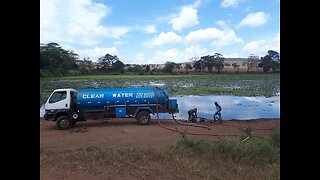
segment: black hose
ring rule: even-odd
[[[189,123],[182,123],[178,121],[175,119],[173,114],[172,113],[173,120],[177,123],[181,125],[190,126],[194,127],[205,128],[209,130],[211,130],[211,128],[207,126],[200,125]]]

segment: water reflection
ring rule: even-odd
[[[185,96],[171,97],[177,99],[180,112],[174,116],[178,119],[187,119],[188,117],[187,111],[192,108],[198,108],[198,117],[204,117],[209,119],[213,119],[213,115],[216,111],[214,103],[216,101],[221,105],[222,109],[222,118],[225,120],[237,119],[242,120],[260,118],[280,118],[280,96],[267,97],[254,97],[232,96],[191,96]],[[172,116],[167,114],[162,114],[158,116],[161,118],[172,118]],[[151,117],[156,118],[156,115]]]
[[[216,110],[214,104],[215,100],[222,106],[222,112],[221,110],[223,120],[227,120],[236,119],[242,120],[260,118],[280,118],[280,96],[264,97],[254,97],[232,96],[195,96],[191,95],[189,96],[185,96],[169,97],[173,99],[177,99],[179,108],[179,113],[174,116],[178,119],[187,119],[188,117],[187,111],[192,108],[198,108],[198,116],[210,119],[213,119],[213,115]],[[172,116],[169,114],[159,114],[159,118],[164,119],[172,119]],[[42,105],[40,109],[40,117],[43,117],[44,113],[44,105]],[[154,120],[158,117],[155,115],[150,115]]]

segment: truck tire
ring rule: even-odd
[[[136,118],[139,124],[144,125],[146,125],[150,123],[151,118],[149,113],[145,111],[141,111],[141,113],[140,111]]]
[[[65,130],[71,128],[73,123],[72,122],[71,118],[69,116],[65,115],[58,117],[56,121],[57,128],[60,130]]]

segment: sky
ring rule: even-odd
[[[199,57],[219,53],[226,58],[246,58],[251,55],[262,57],[266,55],[268,50],[274,50],[280,53],[280,0],[40,0],[40,43],[47,43],[54,42],[59,44],[63,49],[72,50],[79,55],[80,59],[88,58],[95,62],[102,56],[106,54],[116,55],[124,64],[162,64],[168,61],[177,63],[190,62],[191,57]]]

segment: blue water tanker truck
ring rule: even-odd
[[[45,110],[44,119],[55,121],[58,129],[64,130],[70,128],[78,122],[82,121],[86,121],[89,119],[116,118],[135,118],[139,124],[146,125],[150,123],[151,118],[150,114],[156,115],[158,113],[165,113],[174,114],[179,112],[177,101],[176,99],[169,99],[167,89],[163,86],[152,86],[154,87],[136,88],[110,88],[84,89],[76,90],[71,88],[65,89],[58,89],[54,90],[45,103]]]

